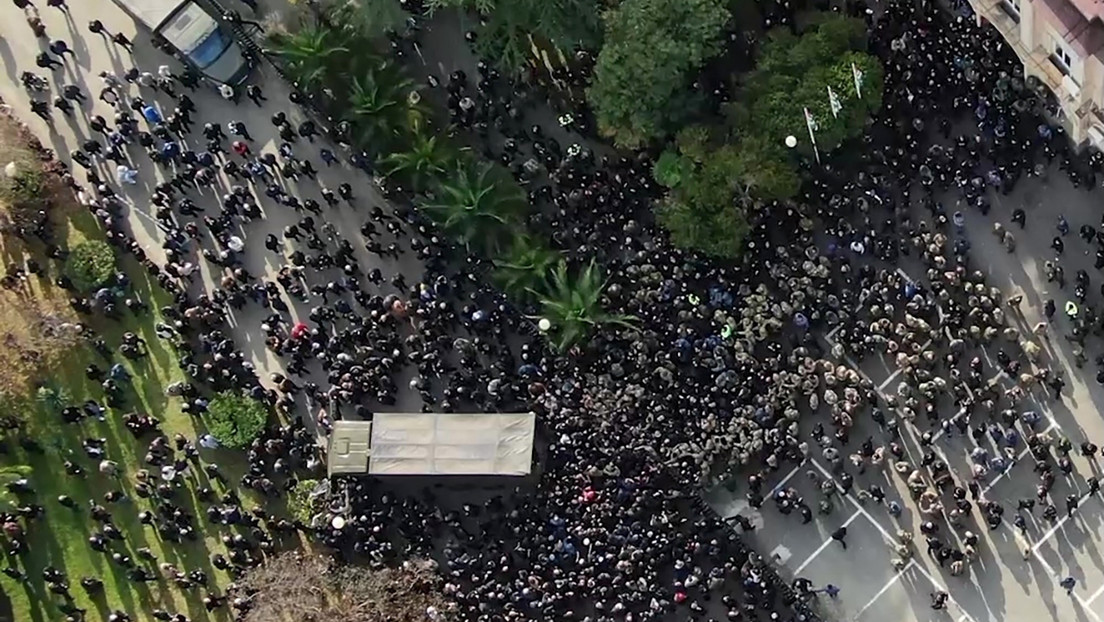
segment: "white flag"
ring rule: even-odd
[[[818,164],[820,163],[819,151],[816,145],[814,133],[818,126],[816,121],[807,108],[803,108],[806,122],[812,146],[813,146],[815,156]]]
[[[827,86],[830,108],[834,118],[838,118],[838,114],[842,109],[842,105],[838,97],[831,88],[830,86]]]
[[[856,92],[856,96],[861,99],[861,90],[863,82],[863,72],[858,69],[859,68],[852,61],[851,66],[854,82]]]

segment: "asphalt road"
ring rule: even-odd
[[[39,14],[46,27],[48,39],[34,37],[23,12],[8,2],[0,4],[0,61],[7,78],[0,81],[0,97],[58,157],[76,171],[82,171],[68,156],[93,134],[87,120],[95,113],[113,119],[111,107],[95,99],[103,87],[99,73],[108,70],[121,77],[131,66],[155,74],[163,63],[179,74],[181,64],[150,46],[148,31],[107,0],[92,2],[71,2],[68,13],[40,4]],[[362,269],[380,268],[386,280],[400,271],[411,285],[418,282],[424,269],[408,249],[397,261],[368,254],[359,230],[372,206],[381,205],[391,211],[368,176],[346,165],[324,166],[318,150],[325,146],[340,155],[341,150],[318,137],[313,144],[301,139],[292,147],[297,158],[310,160],[320,171],[317,182],[303,177],[296,183],[285,183],[285,191],[302,198],[313,198],[325,206],[320,193],[323,186],[333,189],[347,181],[354,189],[354,206],[343,203],[315,220],[332,223],[340,234],[352,242]],[[260,85],[267,100],[259,107],[245,98],[237,106],[223,99],[212,86],[188,93],[197,106],[195,132],[185,141],[200,151],[203,147],[202,126],[206,121],[224,125],[231,120],[243,120],[253,139],[253,153],[276,152],[280,141],[269,118],[278,111],[285,112],[294,125],[303,118],[288,98],[289,89],[271,68],[262,64],[249,83]],[[156,226],[148,199],[154,186],[163,180],[163,172],[135,146],[129,150],[138,173],[138,183],[121,189],[128,205],[128,218],[135,237],[154,261],[164,265],[163,232]],[[302,216],[256,193],[265,218],[249,223],[239,235],[246,243],[242,259],[247,270],[256,277],[273,281],[284,262],[265,249],[262,241],[269,232],[281,238],[284,227],[295,222]],[[65,85],[77,85],[90,99],[70,118],[56,111],[50,124],[31,113],[30,98],[18,78],[24,70],[45,76],[51,81],[51,93],[35,95],[51,101]],[[230,317],[235,341],[252,361],[266,384],[271,373],[282,369],[282,364],[265,346],[259,325],[263,317],[260,306],[250,305]],[[65,41],[76,55],[64,55],[65,67],[50,71],[36,67],[35,56],[57,38]],[[190,259],[201,267],[202,277],[193,283],[193,293],[212,290],[222,276],[221,269],[196,255]],[[134,41],[134,54],[87,29],[88,22],[98,18],[111,33],[121,32]],[[129,84],[127,95],[155,103],[168,113],[175,105],[166,94]],[[218,186],[204,189],[192,199],[200,206],[215,204],[230,185],[222,178]],[[415,392],[402,390],[395,411],[419,411],[422,403]],[[395,240],[384,231],[378,239],[384,247],[394,241],[407,250],[406,240]],[[292,305],[292,317],[306,316],[311,305]],[[113,165],[109,163],[99,171],[105,179],[114,179]],[[376,294],[400,293],[385,282]],[[204,239],[203,247],[211,247],[211,240]]]

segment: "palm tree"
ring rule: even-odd
[[[469,248],[474,241],[479,241],[481,249],[492,255],[498,251],[501,241],[526,205],[526,197],[520,187],[501,170],[488,163],[470,164],[461,162],[452,179],[440,182],[435,190],[433,199],[437,202],[421,206],[440,226]]]
[[[402,74],[400,69],[387,61],[365,71],[353,80],[349,94],[349,109],[345,117],[355,128],[357,144],[361,148],[370,148],[378,152],[386,152],[395,145],[398,139],[420,124],[426,115],[425,107],[415,89],[413,81]]]
[[[271,47],[266,52],[283,59],[285,68],[291,79],[300,89],[309,90],[319,87],[325,84],[340,71],[340,67],[348,61],[351,51],[349,34],[345,31],[316,24],[304,26],[295,33],[275,32],[270,36]]]
[[[493,274],[494,279],[506,293],[519,298],[530,296],[532,291],[542,285],[552,269],[560,259],[560,254],[550,249],[534,236],[522,235],[514,238],[506,253],[503,257],[494,260],[495,270]]]
[[[428,136],[419,123],[414,132],[412,143],[408,149],[390,154],[382,159],[381,163],[387,176],[398,176],[409,181],[410,186],[416,193],[425,190],[431,182],[441,177],[455,160],[456,152],[445,140],[438,140],[438,135]]]
[[[608,313],[602,308],[601,297],[608,283],[593,259],[581,273],[571,276],[566,261],[561,260],[548,279],[543,292],[531,288],[530,292],[537,296],[543,308],[543,319],[548,319],[552,327],[548,338],[559,351],[565,351],[590,334],[592,330],[603,325],[616,325],[631,329],[637,317]]]

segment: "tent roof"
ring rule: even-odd
[[[383,413],[375,415],[371,429],[371,452],[367,472],[376,475],[527,475],[530,471],[535,432],[535,417],[534,413],[514,414],[422,414]]]
[[[327,464],[329,476],[344,474],[362,474],[368,471],[372,422],[362,421],[350,421],[342,420],[335,423],[329,438]]]

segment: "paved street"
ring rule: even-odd
[[[1009,516],[1001,528],[991,532],[980,526],[981,558],[964,577],[952,577],[919,548],[917,556],[899,572],[892,570],[888,543],[900,527],[914,533],[922,518],[911,506],[898,518],[853,494],[837,497],[834,512],[803,528],[797,516],[780,517],[769,503],[758,517],[754,537],[762,553],[774,554],[791,575],[808,577],[819,587],[831,581],[843,589],[837,601],[822,596],[825,611],[847,620],[907,622],[932,618],[926,595],[940,586],[951,593],[950,620],[982,622],[1004,620],[1104,620],[1104,563],[1100,544],[1104,514],[1100,499],[1086,499],[1074,515],[1055,524],[1030,520],[1027,539],[1016,534]],[[1080,224],[1100,225],[1102,191],[1075,190],[1055,168],[1047,181],[1025,180],[1009,197],[996,197],[989,217],[965,209],[973,258],[1008,295],[1024,292],[1019,329],[1025,334],[1041,319],[1043,302],[1052,297],[1060,309],[1072,293],[1074,272],[1083,267],[1093,277],[1088,301],[1100,307],[1103,275],[1092,267],[1089,245],[1075,237]],[[65,39],[77,54],[52,75],[55,90],[66,84],[78,85],[94,102],[70,120],[57,112],[49,125],[30,112],[28,97],[18,80],[21,71],[44,73],[33,60],[48,41],[34,38],[21,12],[8,1],[0,5],[0,57],[7,79],[0,82],[0,96],[63,161],[92,133],[85,120],[89,113],[112,117],[108,106],[94,100],[101,87],[97,74],[104,69],[121,74],[135,64],[155,74],[160,64],[178,65],[152,48],[127,16],[106,0],[72,3],[71,15],[38,4],[51,37]],[[1085,369],[1074,368],[1071,345],[1063,337],[1070,325],[1058,312],[1045,350],[1070,379],[1061,403],[1041,395],[1037,408],[1045,417],[1043,428],[1068,436],[1075,446],[1085,438],[1104,446],[1104,422],[1099,414],[1104,390],[1095,380],[1094,357],[1103,353],[1099,338],[1090,338]],[[408,251],[398,262],[367,254],[358,231],[370,206],[384,203],[365,175],[344,167],[323,168],[316,144],[299,141],[293,150],[322,169],[318,184],[305,179],[285,189],[292,194],[320,199],[320,184],[333,188],[348,181],[358,197],[354,208],[344,204],[326,213],[326,219],[354,245],[362,268],[380,267],[386,278],[401,271],[414,284],[422,269]],[[235,107],[209,89],[194,94],[197,124],[243,120],[255,140],[253,151],[275,151],[278,141],[269,117],[281,109],[297,120],[285,85],[262,70],[254,79],[269,100],[260,108],[247,100]],[[163,264],[162,232],[155,226],[147,197],[161,179],[157,168],[142,156],[136,162],[140,183],[126,187],[131,227],[149,255]],[[273,281],[282,262],[263,248],[262,239],[299,219],[295,213],[258,196],[266,217],[247,226],[244,262],[251,274]],[[282,365],[264,346],[257,305],[233,317],[235,337],[265,379]],[[1030,456],[1022,456],[1009,473],[985,482],[985,495],[1013,509],[1017,499],[1034,495]],[[1043,276],[1043,262],[1055,256],[1049,247],[1059,213],[1065,214],[1072,228],[1062,260],[1069,284],[1061,291]],[[809,499],[817,497],[816,479],[826,476],[826,465],[814,460],[793,470],[784,469],[773,484],[793,486]],[[956,435],[936,442],[941,453],[956,470],[966,469],[972,440]],[[892,362],[872,359],[856,363],[886,393],[897,387]],[[1085,476],[1098,472],[1098,466],[1077,457],[1075,476],[1055,486],[1056,505],[1070,492],[1083,493]],[[137,42],[134,55],[86,31],[89,19],[100,19],[109,31],[125,33]],[[911,504],[903,479],[887,471],[867,474],[861,484],[878,482],[895,498]],[[733,495],[720,488],[711,497],[724,516],[745,510],[740,489]],[[1018,249],[1008,255],[990,231],[997,220],[1016,233]],[[204,277],[194,285],[209,290],[222,277],[207,262],[194,258]],[[452,44],[432,37],[425,56],[462,61],[438,49]],[[1022,205],[1027,211],[1028,228],[1022,232],[1008,220],[1013,208]],[[401,390],[396,410],[420,410],[416,394]],[[851,530],[846,551],[828,537],[841,524]],[[1057,586],[1057,580],[1070,574],[1079,581],[1071,597]],[[918,429],[905,430],[911,453],[918,451],[915,440],[928,424],[917,420]],[[132,86],[130,94],[167,104],[167,97]],[[211,187],[202,193],[207,202],[216,201],[223,190]],[[860,423],[855,438],[882,434]],[[429,63],[444,75],[457,66]],[[292,312],[299,318],[308,310],[301,306]],[[384,292],[398,291],[385,284]]]
[[[1086,497],[1085,477],[1101,474],[1099,464],[1071,454],[1075,467],[1074,476],[1058,482],[1050,496],[1062,512],[1053,525],[1036,513],[1028,518],[1026,539],[1018,533],[1010,518],[1018,500],[1034,497],[1038,476],[1032,471],[1033,459],[1021,446],[1016,464],[1005,475],[991,475],[982,484],[983,497],[1000,503],[1008,510],[1003,525],[993,532],[973,521],[965,527],[981,536],[980,558],[957,578],[925,554],[922,540],[915,546],[916,556],[899,572],[889,565],[898,528],[915,534],[924,519],[913,503],[904,479],[887,467],[856,478],[855,490],[835,500],[832,514],[817,517],[811,525],[801,526],[799,516],[782,517],[769,501],[759,513],[749,509],[740,488],[734,494],[720,486],[707,497],[723,515],[750,512],[759,528],[751,536],[762,553],[774,556],[788,575],[809,578],[818,588],[830,582],[842,588],[838,600],[819,595],[822,611],[836,618],[857,621],[950,619],[955,621],[994,622],[1006,620],[1103,620],[1104,612],[1104,565],[1101,530],[1104,525],[1104,502],[1098,497]],[[1080,225],[1100,226],[1102,190],[1074,189],[1065,174],[1052,167],[1046,181],[1026,179],[1008,196],[991,195],[994,207],[988,216],[945,200],[948,213],[961,209],[966,215],[972,259],[1007,296],[1023,292],[1022,314],[1013,324],[1026,336],[1037,322],[1044,321],[1043,305],[1052,298],[1058,307],[1043,347],[1055,368],[1064,370],[1068,383],[1058,403],[1040,390],[1021,407],[1044,415],[1037,429],[1068,437],[1075,447],[1087,438],[1099,446],[1104,439],[1104,421],[1099,414],[1104,390],[1096,381],[1093,359],[1103,353],[1099,337],[1089,337],[1086,349],[1089,360],[1082,369],[1075,368],[1072,345],[1066,338],[1072,326],[1061,310],[1067,300],[1073,300],[1074,274],[1084,268],[1091,278],[1087,303],[1099,308],[1104,275],[1093,267],[1092,247],[1076,236]],[[921,455],[917,437],[927,429],[936,434],[935,450],[958,474],[968,472],[974,440],[956,433],[944,435],[921,418],[904,428],[905,447],[912,458]],[[786,467],[770,483],[777,488],[793,486],[807,501],[820,498],[817,482],[829,476],[827,465],[817,457],[796,468]],[[1061,260],[1068,281],[1064,290],[1046,280],[1043,262],[1057,258],[1050,246],[1061,213],[1072,226]],[[882,394],[894,394],[900,380],[894,362],[874,355],[859,363],[845,360],[871,378]],[[898,519],[890,515],[885,506],[857,497],[858,488],[877,483],[906,508]],[[1013,231],[1018,244],[1010,255],[991,232],[996,221]],[[945,616],[929,609],[929,593],[944,588],[952,597]],[[868,420],[858,423],[852,438],[862,440],[872,435],[879,445],[887,436]],[[1016,206],[1027,212],[1027,228],[1022,231],[1009,220]],[[1064,498],[1071,493],[1083,498],[1077,511],[1066,518]],[[847,550],[828,536],[843,524],[849,529]],[[1078,579],[1071,597],[1056,583],[1067,575]],[[981,354],[992,360],[999,342]],[[916,209],[914,218],[931,218]],[[909,276],[924,282],[922,273]]]
[[[76,58],[66,55],[66,65],[49,76],[55,91],[43,98],[51,100],[63,85],[76,84],[90,97],[83,110],[69,119],[56,110],[51,125],[31,113],[28,95],[18,79],[23,70],[45,75],[48,71],[35,67],[35,56],[49,45],[47,39],[35,39],[21,11],[8,2],[0,3],[0,19],[4,25],[0,42],[0,57],[7,79],[0,81],[0,96],[40,139],[76,172],[79,181],[83,182],[83,170],[69,160],[69,154],[93,133],[85,120],[94,113],[112,119],[111,107],[95,99],[103,86],[97,75],[104,69],[121,75],[133,65],[155,74],[161,64],[167,64],[176,72],[182,70],[176,61],[150,47],[148,35],[110,1],[72,2],[69,14],[40,5],[40,13],[51,39],[64,39],[76,53]],[[378,239],[383,247],[396,240],[407,250],[397,261],[368,254],[359,230],[372,206],[385,204],[368,176],[347,166],[325,167],[317,151],[324,145],[340,155],[340,149],[317,138],[312,145],[301,138],[292,148],[299,159],[309,159],[320,171],[317,183],[303,176],[298,183],[284,185],[286,191],[301,198],[314,198],[324,205],[320,193],[322,185],[335,190],[343,181],[352,185],[356,199],[354,208],[345,203],[324,213],[324,220],[333,224],[341,235],[351,241],[364,271],[379,266],[386,280],[402,271],[409,284],[417,283],[423,269],[403,241],[391,239],[385,230]],[[286,112],[293,126],[303,119],[288,99],[289,89],[270,68],[262,64],[249,83],[260,85],[267,100],[261,107],[243,97],[239,106],[228,103],[210,86],[189,94],[197,106],[195,131],[189,140],[201,150],[204,138],[199,130],[206,121],[224,125],[231,120],[243,120],[253,139],[253,153],[275,152],[280,141],[269,118],[278,111]],[[158,169],[136,146],[130,150],[139,173],[137,186],[121,186],[129,205],[129,219],[136,237],[153,260],[164,265],[163,232],[156,226],[148,200],[154,186],[163,179]],[[250,223],[240,235],[246,244],[242,262],[252,275],[273,282],[283,262],[264,248],[263,240],[270,232],[281,238],[284,227],[297,221],[302,216],[256,192],[265,219]],[[231,319],[235,341],[253,361],[266,384],[271,373],[282,368],[280,361],[266,349],[259,325],[263,316],[258,305],[249,305]],[[87,23],[94,18],[103,22],[109,32],[123,32],[136,43],[133,56],[107,39],[88,32]],[[212,265],[197,256],[190,259],[201,267],[203,276],[192,287],[210,289],[223,275],[212,271]],[[171,112],[172,104],[166,95],[130,84],[129,95],[157,102]],[[395,409],[419,411],[421,404],[415,391],[400,391]],[[223,179],[224,188],[208,188],[195,198],[198,205],[216,202],[230,185]],[[99,170],[104,179],[114,179],[114,166],[109,162]],[[293,317],[306,317],[309,305],[293,306]],[[398,291],[385,282],[381,294]]]

